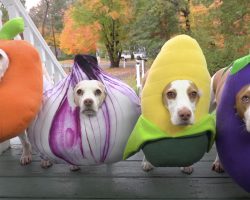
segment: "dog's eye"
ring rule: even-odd
[[[95,95],[98,96],[102,94],[102,91],[100,89],[96,89],[95,91]]]
[[[167,97],[170,99],[174,99],[176,97],[176,93],[171,91],[167,92]]]
[[[245,97],[244,95],[241,99],[243,103],[249,103],[250,102],[250,98],[249,97],[245,95]]]
[[[85,92],[81,89],[79,89],[76,91],[77,95],[82,96],[84,93]]]
[[[195,91],[193,91],[189,94],[191,98],[196,98],[198,95],[199,94]]]

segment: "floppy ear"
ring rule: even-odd
[[[79,85],[77,84],[74,89],[73,92],[73,97],[74,95],[73,99],[74,97],[74,102],[76,106],[80,106],[79,103],[79,97],[75,94],[77,94],[77,90],[79,89]]]
[[[104,85],[105,84],[103,84],[100,82],[98,82],[98,86],[102,89],[103,93],[102,97],[101,95],[102,99],[101,99],[103,102],[106,97],[107,95],[106,89]]]

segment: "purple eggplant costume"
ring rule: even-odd
[[[219,156],[222,163],[227,173],[242,187],[247,191],[250,192],[250,134],[246,130],[244,121],[237,115],[235,107],[235,98],[238,92],[246,85],[250,84],[250,55],[249,55],[235,61],[232,66],[230,70],[230,74],[225,83],[224,89],[222,95],[221,100],[218,106],[217,113],[217,135],[216,144]]]

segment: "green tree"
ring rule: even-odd
[[[136,0],[133,5],[135,12],[135,16],[134,23],[129,27],[131,40],[127,46],[132,46],[135,50],[139,47],[145,47],[147,51],[148,56],[154,58],[158,53],[163,44],[174,35],[190,31],[189,16],[189,7],[188,0],[179,1],[177,0],[157,0],[153,1],[141,0]],[[183,16],[184,20],[180,20],[181,15]]]
[[[128,31],[126,28],[132,18],[132,13],[131,0],[91,0],[93,1],[85,0],[78,0],[74,5],[72,15],[75,22],[80,26],[87,26],[91,24],[98,23],[100,28],[99,32],[100,38],[100,43],[104,44],[109,56],[111,67],[119,67],[122,50],[123,45],[128,37]]]
[[[197,13],[193,16],[193,20],[192,35],[197,39],[201,46],[205,54],[211,75],[219,69],[227,66],[236,59],[249,53],[250,43],[250,33],[249,35],[250,27],[250,21],[249,17],[250,9],[250,1],[246,0],[237,1],[231,0],[224,1],[218,0],[211,1],[211,0],[199,0],[193,1],[193,6],[195,6],[202,3],[206,7],[207,11],[206,13]]]

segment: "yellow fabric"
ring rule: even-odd
[[[203,117],[208,114],[210,98],[210,83],[211,79],[207,67],[206,60],[200,47],[196,40],[186,35],[179,35],[167,41],[156,58],[151,67],[149,72],[148,77],[142,92],[142,115],[162,130],[174,136],[175,134],[181,132],[188,127],[182,126],[174,126],[170,121],[170,114],[164,106],[162,100],[162,92],[167,84],[174,80],[192,80],[201,91],[202,94],[197,105],[195,113],[195,122],[199,121]]]

